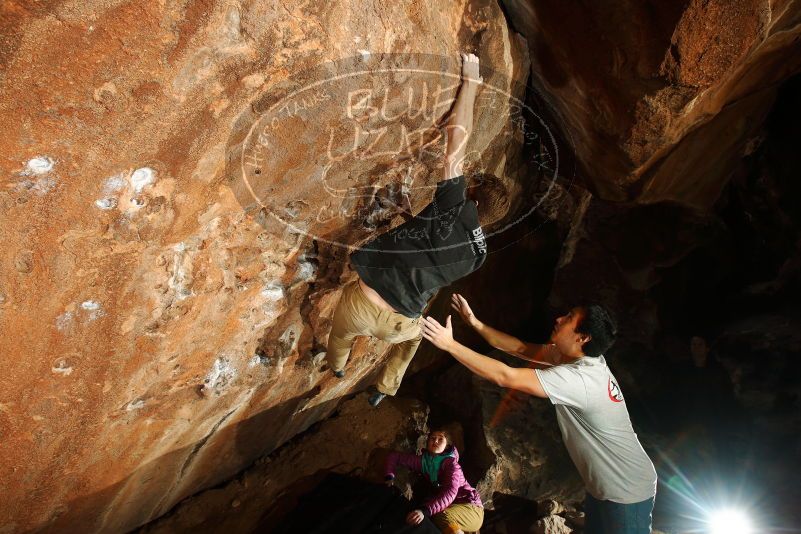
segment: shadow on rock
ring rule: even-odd
[[[299,499],[298,506],[282,523],[279,527],[273,529],[270,525],[262,525],[260,532],[274,532],[278,534],[292,534],[302,532],[310,534],[360,534],[364,533],[411,534],[439,534],[439,529],[427,518],[418,527],[405,524],[405,517],[413,509],[412,504],[395,489],[391,489],[381,484],[368,483],[363,480],[330,473],[319,486]]]

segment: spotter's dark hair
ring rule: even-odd
[[[584,354],[591,357],[598,357],[606,353],[608,349],[612,346],[615,340],[617,332],[617,325],[615,320],[607,308],[597,304],[581,305],[582,316],[578,324],[574,330],[579,333],[589,335],[591,339],[583,345],[582,349]]]

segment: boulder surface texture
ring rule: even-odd
[[[364,220],[376,210],[369,188],[385,186],[394,175],[411,176],[412,203],[417,211],[429,201],[440,173],[443,145],[435,124],[446,115],[459,83],[459,52],[474,51],[481,57],[498,104],[507,107],[512,80],[528,73],[524,41],[510,32],[498,4],[484,1],[383,3],[178,1],[174,2],[4,2],[0,7],[0,124],[4,133],[0,142],[0,361],[6,372],[0,379],[0,531],[124,532],[160,516],[188,495],[220,483],[333,411],[344,396],[362,390],[386,353],[385,345],[357,342],[345,381],[334,379],[321,358],[341,285],[354,277],[346,268],[348,248],[372,235]],[[497,110],[477,113],[471,149],[501,176],[509,143]],[[408,70],[414,67],[434,73],[423,79]],[[424,113],[411,100],[428,103]]]
[[[416,211],[428,202],[440,173],[443,144],[438,124],[447,113],[458,86],[459,52],[475,51],[485,69],[468,157],[472,166],[503,178],[514,191],[530,191],[520,167],[519,100],[527,78],[549,108],[566,152],[574,151],[580,179],[606,200],[675,201],[706,209],[713,203],[772,103],[777,86],[801,65],[801,0],[600,1],[585,5],[543,0],[493,0],[358,2],[176,0],[167,2],[61,1],[44,4],[11,0],[0,4],[0,360],[0,532],[123,532],[159,517],[188,496],[221,483],[333,412],[344,397],[365,388],[386,355],[385,344],[358,340],[343,381],[333,378],[321,359],[341,285],[354,278],[347,265],[348,250],[399,219],[384,200],[406,187]],[[536,201],[517,194],[514,210]]]

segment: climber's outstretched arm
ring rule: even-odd
[[[462,83],[458,91],[457,97],[445,128],[447,138],[443,179],[451,179],[462,175],[467,142],[472,131],[473,115],[473,109],[478,88],[483,81],[479,74],[479,58],[472,54],[462,54]]]
[[[492,358],[480,354],[457,342],[453,338],[451,319],[449,315],[444,326],[430,316],[424,318],[421,325],[424,338],[430,341],[437,347],[448,352],[472,372],[496,384],[501,387],[513,389],[538,397],[544,398],[548,397],[536,373],[527,368],[514,368]]]

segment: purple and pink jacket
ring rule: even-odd
[[[424,502],[422,511],[428,516],[432,516],[444,510],[452,504],[470,504],[483,507],[479,494],[466,480],[461,467],[458,462],[459,456],[456,448],[452,445],[441,454],[451,456],[442,461],[437,474],[438,479],[437,484],[438,490],[431,498]],[[390,452],[387,458],[385,468],[385,474],[388,479],[394,478],[396,468],[401,465],[415,472],[423,473],[422,456],[408,453]]]

